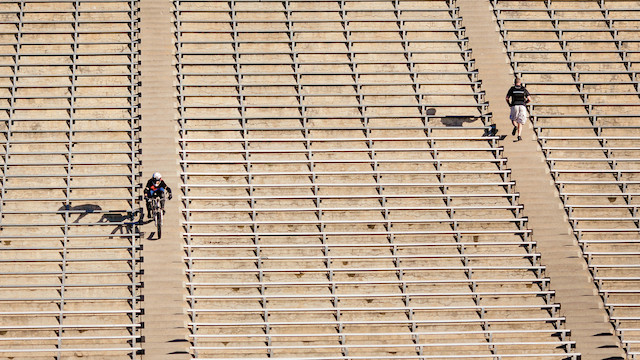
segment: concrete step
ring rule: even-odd
[[[547,269],[546,273],[551,279],[551,288],[556,291],[555,301],[560,303],[562,312],[567,318],[566,325],[572,331],[571,339],[577,341],[576,350],[582,353],[582,359],[616,358],[624,355],[615,336],[594,336],[603,332],[612,334],[613,330],[596,289],[592,281],[579,247],[570,233],[571,228],[546,163],[529,124],[523,130],[523,141],[513,142],[508,110],[504,98],[513,81],[513,72],[495,21],[490,0],[457,0],[472,53],[487,100],[490,104],[489,110],[493,113],[493,121],[501,133],[507,136],[500,144],[504,147],[504,156],[509,159],[508,165],[512,170],[511,178],[516,181],[515,189],[520,195],[520,201],[524,206],[524,215],[529,218],[529,225],[533,230],[532,239],[538,243],[537,248]]]
[[[172,13],[173,5],[171,0],[142,0],[140,4],[141,30],[141,126],[142,169],[144,181],[155,171],[161,172],[176,194],[179,189],[179,173],[176,110],[176,84],[172,27]],[[167,203],[162,239],[152,239],[144,240],[143,261],[142,265],[144,286],[143,291],[145,313],[144,317],[145,327],[142,331],[145,338],[143,359],[190,359],[187,326],[188,318],[186,311],[185,265],[182,259],[182,240],[180,223],[179,204],[176,199]],[[146,239],[155,231],[153,223],[140,226]]]

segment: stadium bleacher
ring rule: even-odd
[[[638,358],[640,354],[640,292],[637,201],[640,128],[637,123],[640,116],[637,75],[639,10],[636,2],[624,1],[521,1],[493,0],[495,13],[516,74],[521,75],[533,96],[532,111],[535,130],[577,238],[613,324],[630,359]]]
[[[581,355],[554,290],[554,278],[529,221],[507,158],[482,86],[490,71],[478,68],[456,0],[167,0],[161,14],[173,3],[175,38],[165,40],[175,46],[175,66],[153,58],[167,49],[147,52],[146,63],[175,84],[181,184],[170,184],[182,205],[180,219],[184,233],[169,226],[160,243],[184,251],[184,274],[144,272],[139,217],[141,157],[139,0],[8,0],[0,2],[0,134],[0,359],[155,359],[145,348],[156,346],[170,359],[286,358],[291,359],[579,359]],[[530,108],[535,132],[577,240],[615,331],[629,359],[640,359],[640,203],[638,70],[640,2],[628,0],[488,0],[515,74],[523,78],[534,99]],[[154,292],[157,306],[163,276],[177,284],[165,307],[143,314],[145,293]],[[159,330],[152,326],[180,326],[188,316],[189,339],[179,331],[149,341]],[[185,281],[187,308],[176,288]],[[145,144],[159,133],[146,131]],[[152,32],[165,18],[142,31]],[[159,270],[165,258],[151,262]]]
[[[305,359],[392,359],[529,357],[534,358],[577,358],[540,260],[496,137],[454,1],[195,1],[175,1],[178,91],[187,273],[192,355],[199,358],[274,357]]]
[[[138,195],[137,54],[137,1],[94,0],[80,1],[28,1],[14,0],[0,3],[0,77],[2,97],[2,121],[0,234],[0,357],[8,359],[73,358],[133,358],[139,349],[138,261],[140,256],[137,231],[132,222]]]

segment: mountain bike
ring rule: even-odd
[[[152,217],[154,221],[155,225],[157,229],[157,238],[161,239],[164,210],[165,196],[163,192],[161,197],[154,197],[150,200],[152,201],[151,208],[152,212],[150,217]]]

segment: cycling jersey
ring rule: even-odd
[[[148,181],[145,188],[145,194],[150,197],[155,195],[160,194],[164,191],[167,191],[170,195],[172,191],[166,184],[163,180],[157,180],[153,178],[152,178],[148,180]]]

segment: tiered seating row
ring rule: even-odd
[[[139,272],[138,234],[132,222],[138,190],[138,114],[137,1],[113,0],[53,1],[3,1],[0,5],[0,94],[2,148],[0,152],[1,183],[0,226],[0,290],[0,357],[15,359],[62,358],[135,358],[139,348],[140,308],[138,304]]]
[[[611,320],[619,334],[630,358],[640,358],[640,282],[638,262],[639,223],[636,207],[639,184],[640,146],[638,75],[640,13],[636,3],[626,1],[518,1],[498,0],[493,4],[515,72],[523,77],[533,95],[532,113],[535,129],[586,259],[609,312]]]
[[[193,356],[199,358],[274,357],[304,359],[373,359],[482,358],[534,356],[550,358],[576,357],[556,305],[521,210],[492,127],[454,1],[179,1],[175,1],[183,180],[185,240]]]

